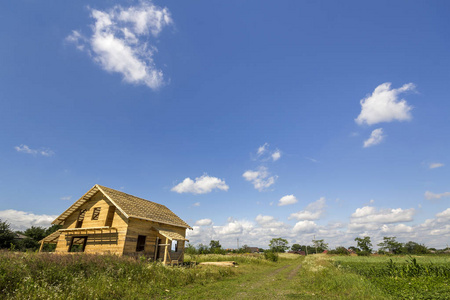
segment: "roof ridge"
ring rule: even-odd
[[[119,193],[125,194],[125,195],[140,199],[146,201],[153,203],[157,205],[160,205],[166,207],[164,204],[162,204],[152,201],[146,199],[133,195],[127,193],[111,188],[97,184],[96,183],[97,187],[98,185],[99,187],[104,189],[104,188],[112,190]]]

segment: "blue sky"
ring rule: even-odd
[[[323,239],[333,247],[354,245],[354,237],[370,235],[375,245],[384,236],[397,236],[402,243],[412,240],[436,247],[445,247],[450,237],[449,137],[450,49],[448,10],[450,6],[446,1],[380,1],[369,3],[358,1],[283,1],[279,2],[241,1],[214,2],[208,1],[133,1],[61,2],[15,1],[0,4],[0,23],[2,30],[0,81],[0,218],[18,230],[33,225],[46,226],[96,183],[166,205],[192,226],[189,236],[192,244],[205,243],[217,238],[224,247],[234,247],[238,237],[241,244],[266,247],[272,237],[284,237],[291,243],[310,244],[313,237]]]

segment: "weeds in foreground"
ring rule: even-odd
[[[336,266],[341,270],[358,274],[368,279],[379,287],[384,290],[395,298],[402,299],[450,299],[450,261],[437,259],[433,262],[427,257],[430,261],[426,263],[424,258],[420,258],[421,262],[415,257],[411,257],[405,258],[398,258],[386,260],[384,257],[384,263],[370,263],[370,257],[364,262],[356,260],[353,263],[351,260],[336,258]],[[381,259],[374,257],[372,261],[378,261]]]
[[[7,299],[140,299],[157,298],[168,293],[171,289],[193,283],[202,284],[215,281],[235,273],[231,268],[221,269],[204,267],[200,268],[194,268],[166,267],[159,263],[143,262],[132,258],[103,255],[90,255],[86,254],[70,255],[58,255],[42,253],[22,253],[0,252],[0,299]]]

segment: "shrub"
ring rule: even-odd
[[[265,251],[264,254],[265,259],[271,261],[275,262],[279,260],[278,259],[279,257],[277,252],[271,251]]]

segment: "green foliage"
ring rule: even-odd
[[[278,252],[274,251],[265,251],[264,254],[265,259],[270,261],[277,262],[279,258]]]
[[[294,251],[300,251],[302,250],[302,246],[299,244],[294,244],[291,246],[291,250]]]
[[[361,250],[362,251],[357,251],[358,254],[358,252],[362,252],[364,253],[360,255],[367,255],[371,253],[373,249],[372,246],[371,240],[369,236],[365,236],[364,238],[358,238],[360,237],[355,238],[356,243],[357,241],[357,245]]]
[[[447,259],[439,259],[439,257],[410,257],[405,260],[403,257],[393,256],[387,261],[385,257],[373,257],[362,258],[349,257],[349,259],[337,258],[335,263],[341,270],[352,272],[369,279],[377,286],[382,289],[395,298],[402,299],[448,299],[446,295],[450,295],[450,261]]]
[[[14,241],[15,236],[14,232],[10,229],[10,224],[5,221],[1,221],[1,218],[0,221],[0,249],[7,249],[11,248],[11,245]]]
[[[383,237],[383,242],[378,244],[379,248],[380,246],[380,251],[392,253],[394,254],[398,254],[402,253],[402,243],[396,241],[396,237]]]
[[[350,255],[349,251],[344,247],[340,246],[342,247],[336,247],[336,249],[328,251],[327,255],[328,254],[343,255]]]
[[[168,290],[178,287],[182,287],[191,284],[203,285],[234,274],[234,270],[230,268],[200,268],[166,267],[159,263],[152,263],[145,260],[141,261],[128,257],[119,257],[112,255],[90,255],[86,254],[66,255],[55,255],[44,253],[25,253],[4,251],[0,253],[0,299],[156,299],[165,298]]]
[[[288,249],[289,249],[287,240],[282,238],[272,238],[269,244],[271,251],[276,252],[284,252]]]
[[[324,240],[322,239],[320,240],[314,240],[312,241],[315,249],[317,249],[316,252],[317,253],[321,253],[326,250],[328,249],[328,244],[324,242]]]
[[[403,245],[403,251],[404,253],[413,254],[428,254],[429,252],[428,248],[425,245],[416,243],[417,242],[409,241]]]

